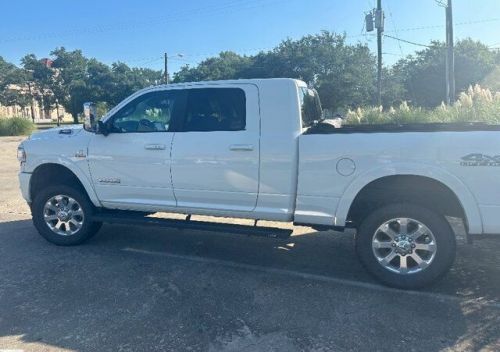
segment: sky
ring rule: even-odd
[[[176,0],[53,0],[49,1],[19,0],[13,1],[3,0],[1,5],[0,38],[0,56],[18,65],[21,57],[28,53],[34,53],[40,58],[47,57],[54,48],[63,46],[69,50],[81,49],[86,57],[93,57],[108,64],[119,61],[135,67],[163,69],[163,53],[167,51],[169,58],[169,72],[175,72],[183,65],[195,65],[205,58],[226,50],[248,55],[271,49],[287,38],[297,39],[305,35],[319,33],[323,30],[345,33],[350,43],[367,43],[372,51],[376,54],[376,37],[364,31],[364,14],[375,7],[376,0]],[[386,15],[385,34],[420,44],[427,44],[432,40],[445,40],[445,10],[434,0],[381,0]],[[453,0],[455,39],[470,37],[479,40],[492,47],[500,49],[500,0]],[[383,45],[384,63],[390,65],[405,55],[410,54],[423,47],[384,37]]]

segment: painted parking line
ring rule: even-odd
[[[487,307],[500,309],[500,302],[492,300],[487,300],[481,297],[470,299],[449,295],[422,291],[402,290],[388,287],[376,284],[332,277],[323,275],[304,273],[285,269],[273,268],[258,265],[239,263],[218,259],[175,254],[164,252],[146,250],[128,247],[124,247],[121,251],[140,254],[166,257],[173,259],[183,260],[205,264],[213,264],[235,269],[243,269],[257,272],[274,274],[287,276],[309,280],[325,282],[383,292],[387,292],[434,299],[444,301],[459,303],[476,304]]]

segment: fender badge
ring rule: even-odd
[[[117,184],[121,183],[121,180],[118,178],[100,178],[99,177],[98,182],[102,183],[111,184]]]
[[[487,166],[500,167],[500,155],[487,155],[479,153],[472,153],[462,157],[460,164],[462,166]]]
[[[75,157],[80,158],[85,158],[86,156],[85,152],[84,150],[80,150],[75,153]]]

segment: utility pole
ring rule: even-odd
[[[165,84],[169,84],[168,71],[168,57],[166,51],[164,54],[164,78]]]
[[[384,29],[384,13],[383,15],[381,0],[377,0],[377,7],[375,15],[375,26],[377,29],[377,90],[378,106],[382,105],[382,37]]]
[[[445,10],[446,10],[446,46],[447,50],[446,55],[446,89],[447,105],[454,103],[455,99],[456,90],[455,85],[455,71],[454,48],[453,21],[452,0],[448,0]]]
[[[379,106],[382,105],[382,38],[384,30],[384,14],[382,8],[381,0],[377,0],[377,8],[373,10],[366,14],[365,19],[365,27],[367,32],[372,32],[376,27],[377,31],[377,101]]]

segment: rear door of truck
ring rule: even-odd
[[[178,208],[188,208],[236,211],[252,211],[256,205],[259,187],[259,165],[260,117],[258,87],[252,84],[228,84],[220,85],[214,84],[186,89],[188,93],[184,118],[174,136],[171,153],[172,163],[171,170],[173,186]]]

